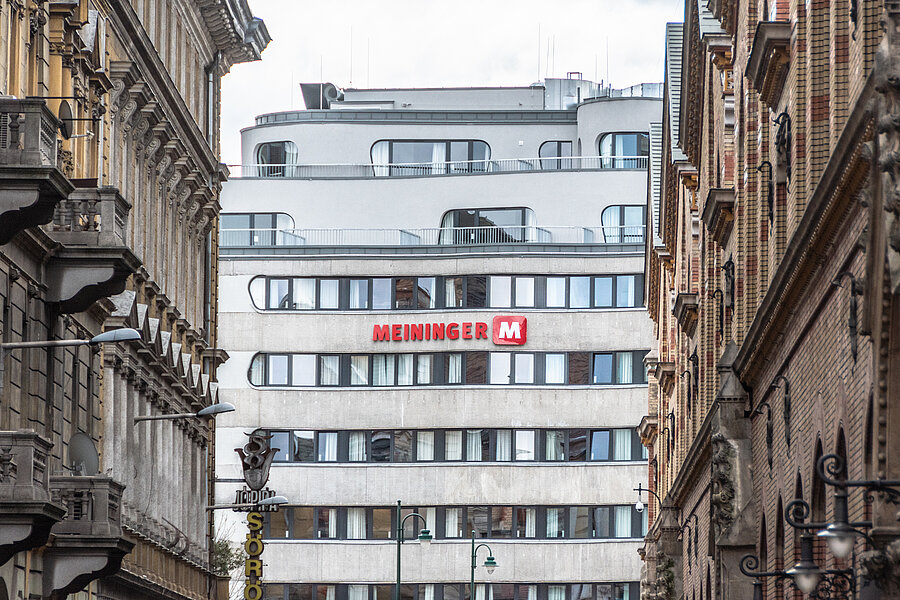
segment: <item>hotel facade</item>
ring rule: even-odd
[[[397,500],[402,501],[401,518],[414,511],[425,519],[405,518],[400,597],[427,600],[460,600],[469,596],[472,537],[490,547],[477,558],[475,597],[498,600],[637,600],[641,563],[637,552],[646,529],[646,512],[635,511],[633,487],[647,484],[647,459],[635,429],[644,415],[647,391],[644,358],[653,340],[642,297],[650,128],[661,112],[661,86],[653,83],[615,91],[575,77],[517,88],[339,90],[329,84],[302,85],[308,110],[260,115],[242,134],[243,157],[223,191],[219,269],[220,344],[231,358],[218,370],[220,398],[238,407],[216,421],[217,504],[233,503],[244,484],[238,449],[256,429],[267,433],[276,452],[267,487],[290,502],[265,516],[262,586],[267,600],[387,600],[397,582]],[[245,513],[218,511],[217,533],[242,544],[248,531]],[[232,597],[243,596],[244,566],[232,581]],[[421,528],[430,529],[433,544],[415,543]],[[482,565],[489,553],[499,565],[490,576]]]

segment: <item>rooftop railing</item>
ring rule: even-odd
[[[579,157],[493,159],[483,160],[412,163],[372,164],[266,164],[228,165],[233,178],[268,178],[323,179],[446,176],[527,172],[625,170],[646,169],[648,165],[648,156],[591,156]]]
[[[222,229],[220,236],[220,246],[236,248],[257,247],[344,246],[375,247],[414,246],[455,246],[545,244],[617,244],[631,245],[644,244],[644,226],[608,226],[590,227],[568,226],[545,227],[529,226],[483,226],[479,227],[462,227],[389,229]]]

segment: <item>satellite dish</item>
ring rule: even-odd
[[[59,105],[58,116],[60,123],[60,132],[64,139],[69,139],[73,132],[74,121],[71,109],[67,101],[63,100]]]
[[[99,456],[93,442],[90,437],[80,432],[73,435],[69,442],[68,448],[69,460],[69,464],[75,475],[86,476],[91,476],[99,474]]]

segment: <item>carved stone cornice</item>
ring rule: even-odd
[[[673,310],[673,314],[684,332],[689,336],[693,336],[698,320],[698,295],[695,293],[680,293],[676,296]]]
[[[702,219],[714,240],[723,248],[728,245],[734,222],[734,188],[710,188],[702,213]]]
[[[791,23],[782,21],[758,22],[751,51],[748,57],[745,69],[745,75],[752,81],[754,86],[759,92],[760,98],[770,109],[775,110],[779,103],[789,70],[791,34]]]

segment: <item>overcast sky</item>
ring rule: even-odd
[[[546,77],[565,77],[568,71],[580,71],[586,79],[607,81],[619,89],[636,83],[663,81],[664,23],[683,20],[683,0],[388,0],[333,0],[322,2],[287,0],[248,0],[253,13],[264,20],[272,39],[259,62],[235,65],[223,81],[222,138],[223,163],[240,163],[240,129],[252,125],[256,114],[304,108],[298,83],[326,81],[344,87],[526,86]]]

